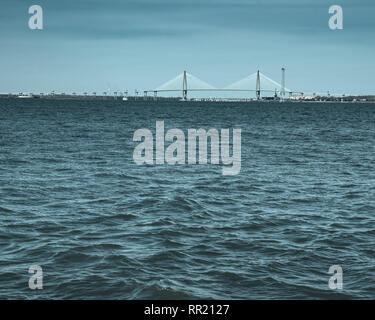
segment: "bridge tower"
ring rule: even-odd
[[[257,73],[256,86],[256,99],[259,100],[260,100],[261,89],[260,88],[260,72],[258,69]]]
[[[187,78],[186,71],[184,71],[183,77],[183,81],[182,92],[183,100],[187,100]]]
[[[260,73],[258,69],[257,74],[257,80],[255,90],[256,96],[258,101],[259,99],[260,101]]]

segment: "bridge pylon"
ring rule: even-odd
[[[187,80],[186,71],[184,71],[183,78],[182,92],[182,96],[183,100],[187,100]]]
[[[257,73],[256,84],[256,99],[259,100],[260,100],[261,91],[260,86],[260,72],[258,69]]]

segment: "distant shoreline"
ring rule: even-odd
[[[137,96],[129,96],[124,98],[124,96],[104,95],[82,95],[60,94],[33,95],[7,94],[0,94],[0,99],[34,100],[38,99],[47,100],[78,100],[82,101],[97,100],[117,100],[122,101],[125,103],[129,101],[178,101],[182,100],[181,97],[169,97]],[[309,98],[307,99],[297,99],[293,98],[289,99],[284,99],[284,102],[289,102],[298,103],[304,102],[309,103],[315,102],[316,103],[329,103],[333,102],[348,103],[375,103],[375,95],[365,95],[361,96],[356,96],[336,97],[330,96]],[[250,103],[257,102],[282,102],[280,98],[268,97],[264,97],[260,100],[248,98],[190,98],[183,102],[248,102]]]
[[[109,95],[88,95],[56,94],[0,94],[0,99],[9,99],[32,100],[38,99],[49,100],[119,100],[125,103],[128,101],[139,101],[137,100],[146,101],[182,101],[181,97],[170,97],[138,96]],[[362,95],[360,96],[354,96],[336,97],[332,96],[300,97],[295,97],[284,99],[284,102],[297,102],[295,103],[306,102],[314,102],[325,103],[329,102],[356,103],[375,103],[375,95]],[[263,97],[259,100],[248,98],[190,98],[185,101],[194,102],[283,102],[279,97]]]

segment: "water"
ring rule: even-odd
[[[0,298],[23,299],[182,299],[205,298],[240,299],[375,298],[375,104],[225,103],[86,101],[12,100],[0,99]],[[202,165],[156,166],[136,166],[132,157],[136,144],[132,140],[134,130],[147,127],[154,132],[156,120],[164,120],[166,129],[181,128],[186,134],[188,128],[242,128],[242,170],[238,176],[222,176],[221,166]],[[334,291],[328,287],[328,268],[336,263],[343,268],[344,290]],[[28,286],[30,265],[42,265],[44,290],[31,291]]]

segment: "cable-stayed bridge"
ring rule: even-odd
[[[256,99],[260,100],[262,93],[272,93],[276,97],[284,98],[286,94],[292,95],[294,93],[298,93],[300,92],[295,92],[285,87],[285,69],[282,69],[282,84],[280,84],[258,71],[250,75],[223,88],[218,88],[192,75],[185,71],[179,75],[156,88],[151,90],[145,90],[144,94],[146,98],[149,93],[153,93],[156,98],[158,93],[169,92],[181,92],[183,101],[187,99],[188,92],[244,92],[255,93]]]
[[[159,93],[169,92],[170,93],[177,92],[181,93],[182,100],[187,100],[188,92],[246,92],[254,94],[257,100],[261,99],[262,95],[268,95],[272,94],[275,98],[285,99],[288,94],[290,98],[294,95],[331,96],[346,96],[342,94],[329,93],[329,91],[323,92],[305,92],[288,89],[285,85],[285,68],[281,68],[281,84],[268,77],[259,71],[252,74],[223,88],[218,88],[185,71],[174,78],[168,81],[156,88],[151,90],[144,90],[144,96],[147,97],[149,93],[152,93],[156,99]]]
[[[252,99],[254,93],[257,100],[259,100],[265,96],[270,97],[270,95],[282,101],[289,95],[289,98],[296,100],[304,99],[309,100],[317,98],[321,101],[332,101],[332,99],[341,97],[342,101],[350,101],[349,97],[355,100],[360,99],[361,95],[348,93],[344,94],[334,93],[327,91],[322,92],[314,91],[299,91],[288,89],[285,85],[285,68],[281,68],[281,84],[258,71],[242,79],[224,87],[220,88],[214,86],[185,71],[174,78],[154,89],[143,91],[146,99],[149,93],[153,93],[156,99],[159,93],[177,93],[182,96],[182,100],[187,100],[187,96],[189,92],[215,92],[219,93],[224,92],[242,92],[242,96],[247,100]],[[95,97],[108,98],[112,96],[116,99],[119,97],[128,100],[128,90],[123,91],[114,91],[112,95],[110,89],[109,92],[105,91],[101,94],[94,91],[91,95],[86,91],[81,94],[74,92],[71,94],[50,92],[50,93],[31,94],[18,93],[20,94],[4,93],[0,93],[0,97],[9,97],[30,98],[34,97],[61,98],[91,98]],[[136,90],[134,98],[137,99],[140,91]],[[214,99],[220,98],[217,95]],[[249,92],[252,96],[248,96]]]

